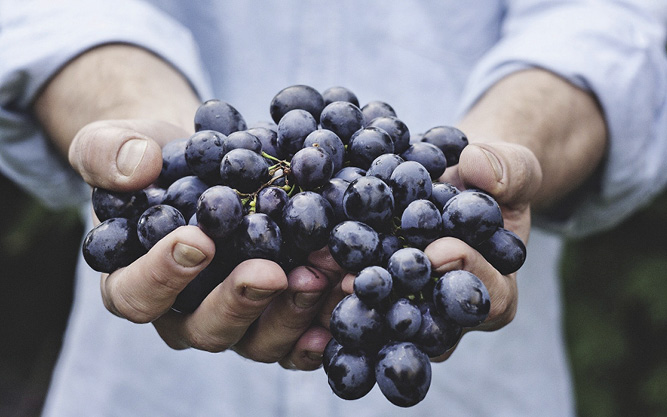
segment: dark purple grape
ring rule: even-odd
[[[347,400],[353,400],[361,398],[371,391],[375,384],[375,378],[374,361],[366,354],[361,351],[341,349],[331,358],[328,369],[328,383],[334,393],[340,398]]]
[[[208,188],[208,185],[197,176],[192,175],[178,179],[167,188],[163,201],[163,203],[174,207],[182,213],[184,217],[189,219],[196,211],[197,201],[202,193]]]
[[[337,101],[329,104],[323,109],[320,119],[320,124],[322,128],[332,131],[339,137],[344,144],[348,144],[350,138],[355,132],[363,127],[363,115],[359,107],[349,102],[343,101]]]
[[[326,245],[331,231],[334,225],[334,213],[330,203],[325,198],[318,194],[310,191],[306,191],[294,195],[288,202],[283,211],[283,216],[281,226],[284,234],[292,244],[304,251],[311,252],[320,249]]]
[[[202,193],[197,203],[196,210],[196,215],[198,227],[211,238],[216,239],[225,238],[231,235],[236,229],[241,222],[243,217],[243,207],[240,199],[237,193],[231,188],[227,186],[213,186]]]
[[[162,149],[162,165],[161,172],[158,179],[158,183],[163,187],[167,187],[175,181],[184,177],[194,175],[187,163],[185,156],[185,151],[189,138],[184,138],[182,139],[172,141],[164,145]]]
[[[333,172],[333,162],[329,155],[318,147],[305,147],[294,154],[290,163],[290,171],[291,177],[302,190],[314,190],[324,185],[331,179]]]
[[[397,115],[395,111],[392,106],[385,102],[376,100],[366,103],[361,109],[363,115],[364,121],[364,125],[366,125],[374,119],[378,117],[396,117]]]
[[[344,180],[348,182],[351,182],[360,177],[365,176],[366,172],[364,169],[357,167],[349,166],[343,168],[339,171],[334,174],[334,178],[339,178]]]
[[[343,101],[350,102],[359,108],[359,102],[357,96],[350,90],[344,87],[340,86],[335,86],[329,88],[325,90],[322,94],[324,101],[325,106],[333,102],[338,101]]]
[[[342,345],[336,341],[336,339],[332,337],[327,344],[323,352],[322,364],[324,369],[325,373],[328,373],[329,365],[336,353],[337,353],[342,349]]]
[[[394,207],[394,200],[391,188],[380,179],[372,176],[363,176],[351,182],[344,193],[342,202],[345,215],[348,219],[355,220],[365,223],[376,230],[384,230],[388,229],[392,226],[392,222]]]
[[[432,193],[430,199],[436,206],[438,210],[442,211],[445,205],[451,198],[460,193],[460,190],[453,185],[448,183],[433,182]]]
[[[96,271],[106,273],[110,273],[133,262],[146,252],[142,246],[137,235],[136,223],[124,218],[111,218],[102,222],[89,231],[84,239],[82,250],[84,259],[89,266]]]
[[[476,248],[492,266],[502,274],[507,275],[518,271],[525,261],[526,257],[526,247],[522,240],[514,233],[504,228],[499,227],[490,238],[479,244]]]
[[[399,214],[413,201],[420,199],[429,199],[432,192],[432,181],[429,173],[420,163],[413,161],[406,161],[395,168],[391,175],[389,184],[393,190],[396,212]]]
[[[260,190],[257,195],[256,206],[255,205],[256,212],[265,214],[272,218],[278,225],[282,220],[282,212],[289,199],[289,198],[285,190],[279,187],[269,186]]]
[[[274,96],[270,104],[269,112],[274,122],[279,123],[283,116],[292,110],[298,109],[306,111],[311,114],[316,121],[319,121],[321,112],[324,107],[324,100],[322,96],[318,91],[311,87],[306,85],[293,85],[283,89]]]
[[[434,288],[433,297],[434,303],[439,313],[449,320],[463,327],[473,327],[482,323],[488,317],[491,302],[489,294],[486,288],[480,279],[470,272],[463,270],[454,270],[446,273],[438,280]]]
[[[279,150],[277,140],[277,124],[274,130],[270,129],[266,127],[256,127],[250,128],[246,131],[258,138],[261,144],[261,151],[275,158],[283,159],[282,153]]]
[[[382,129],[375,127],[367,127],[357,131],[350,137],[347,150],[347,155],[352,166],[356,166],[366,170],[370,167],[372,162],[381,155],[394,152],[394,146],[391,137]]]
[[[243,116],[233,106],[226,102],[216,99],[211,99],[200,105],[196,112],[194,117],[195,131],[208,130],[213,130],[226,135],[236,131],[245,130],[247,126]]]
[[[344,348],[353,349],[361,349],[369,351],[375,351],[380,348],[384,340],[384,320],[382,314],[375,308],[368,305],[363,302],[354,294],[350,294],[341,300],[334,309],[331,314],[330,323],[330,330],[333,336]]]
[[[390,257],[397,251],[403,247],[403,243],[400,238],[392,234],[388,234],[380,233],[379,236],[380,240],[381,252],[381,260],[380,265],[386,265]]]
[[[156,185],[152,185],[143,189],[147,197],[148,203],[148,207],[154,206],[162,203],[166,194],[166,189],[163,188]]]
[[[117,192],[97,187],[92,190],[92,204],[93,210],[97,218],[101,221],[119,217],[126,218],[134,222],[136,222],[139,217],[149,206],[148,196],[144,190],[125,192]]]
[[[139,240],[146,250],[150,250],[157,242],[177,228],[186,224],[185,218],[175,207],[162,204],[154,206],[148,208],[140,217],[137,224],[137,231]]]
[[[455,237],[462,240],[472,246],[476,246],[491,236],[498,228],[503,226],[503,220],[501,210],[496,201],[489,195],[485,193],[476,191],[464,191],[451,198],[444,207],[442,216],[445,234]]]
[[[271,121],[266,120],[262,120],[256,122],[249,126],[247,130],[251,130],[257,128],[261,128],[270,130],[277,134],[277,123],[271,120]]]
[[[445,172],[447,165],[447,161],[443,152],[434,145],[424,142],[418,142],[410,145],[400,156],[407,161],[415,161],[421,163],[427,170],[433,180],[437,180]]]
[[[395,288],[405,294],[409,294],[419,292],[431,278],[431,262],[424,252],[416,248],[407,247],[397,251],[388,259],[387,269],[393,278]]]
[[[242,193],[253,193],[269,180],[269,166],[265,159],[257,153],[247,149],[233,149],[223,157],[220,167],[220,175],[222,184],[235,189]]]
[[[416,405],[424,399],[430,387],[432,373],[431,366],[428,356],[412,343],[408,342],[396,342],[384,346],[378,353],[375,368],[375,373],[378,386],[385,397],[395,405],[402,407],[410,407]]]
[[[331,232],[328,243],[330,252],[335,261],[344,269],[353,272],[357,272],[370,265],[379,265],[381,258],[381,250],[379,237],[376,231],[366,224],[357,221],[350,220],[337,224]]]
[[[401,219],[401,234],[409,246],[424,250],[431,242],[443,236],[443,225],[441,213],[431,201],[427,200],[415,200],[409,204],[402,214]]]
[[[373,119],[368,123],[367,122],[366,127],[377,127],[386,131],[391,137],[394,147],[394,151],[396,154],[400,154],[407,150],[410,145],[410,132],[408,126],[401,120],[394,116],[381,116]]]
[[[190,137],[187,142],[185,150],[185,158],[190,171],[196,175],[208,184],[214,184],[220,180],[219,173],[220,163],[224,154],[223,147],[223,142],[226,138],[222,133],[211,130],[201,130]]]
[[[438,147],[445,155],[447,162],[447,166],[452,166],[458,164],[460,155],[462,151],[468,144],[468,140],[465,134],[457,128],[449,126],[437,126],[430,129],[423,134],[420,141],[430,143]]]
[[[420,328],[413,338],[414,343],[425,353],[430,357],[434,358],[444,354],[458,343],[462,334],[462,327],[455,323],[450,321],[438,313],[433,303],[426,301],[419,304],[420,311],[422,316]]]
[[[295,109],[288,112],[282,117],[278,123],[277,139],[278,149],[283,156],[290,157],[302,148],[305,140],[307,136],[317,129],[317,120],[306,110]]]
[[[234,237],[234,245],[240,260],[256,258],[266,259],[278,262],[280,258],[282,242],[282,233],[277,223],[267,215],[262,213],[252,213],[243,217],[241,224],[237,228]]]
[[[332,178],[319,190],[320,194],[328,200],[333,209],[336,223],[339,223],[347,219],[343,207],[343,196],[350,183],[340,178]]]
[[[374,159],[366,172],[366,176],[373,176],[379,178],[388,184],[390,180],[391,175],[396,167],[405,161],[400,156],[393,153],[389,153],[378,156],[375,160]]]
[[[387,270],[379,266],[369,266],[360,271],[355,277],[353,285],[354,292],[360,300],[369,305],[378,305],[390,295],[392,287],[392,278]]]
[[[418,331],[421,326],[421,319],[422,315],[418,306],[407,298],[399,298],[389,307],[385,314],[385,322],[387,331],[390,338],[397,341],[409,341]]]
[[[248,149],[259,154],[263,151],[262,143],[259,138],[248,131],[244,130],[231,133],[223,140],[222,147],[225,154],[234,149]]]
[[[338,136],[332,131],[324,129],[318,129],[309,134],[306,138],[303,144],[303,148],[314,146],[328,154],[332,160],[334,168],[334,172],[338,172],[343,166],[346,151],[345,146]]]

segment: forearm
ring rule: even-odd
[[[65,156],[75,135],[84,125],[98,120],[115,119],[155,119],[169,122],[189,132],[193,130],[193,115],[200,102],[189,83],[177,70],[153,54],[134,46],[119,44],[111,44],[92,49],[67,64],[50,82],[35,101],[34,110],[37,118],[57,147]]]
[[[607,145],[607,132],[603,115],[593,96],[551,73],[535,69],[515,73],[500,81],[483,96],[462,119],[459,126],[468,136],[472,142],[506,141],[526,146],[534,153],[540,164],[542,172],[542,184],[531,203],[538,208],[547,206],[561,199],[581,185],[594,171],[603,159]]]

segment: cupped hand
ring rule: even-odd
[[[196,226],[182,226],[161,240],[143,256],[128,266],[101,277],[101,292],[106,309],[119,316],[136,323],[152,323],[163,340],[174,349],[194,348],[214,352],[230,349],[245,357],[261,362],[279,362],[285,367],[308,370],[317,368],[321,363],[321,354],[330,336],[327,330],[316,324],[321,308],[332,287],[340,286],[341,273],[325,254],[313,254],[310,259],[312,266],[301,266],[287,274],[274,262],[258,259],[249,260],[239,264],[206,298],[192,314],[177,313],[170,308],[180,291],[210,263],[215,253],[215,243]],[[172,140],[189,136],[188,132],[171,124],[148,120],[114,120],[95,122],[86,126],[78,132],[69,150],[69,162],[89,185],[118,191],[140,190],[158,179],[162,163],[161,146]]]

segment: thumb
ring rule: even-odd
[[[95,122],[84,126],[75,136],[69,149],[69,161],[72,166],[89,185],[117,191],[130,191],[147,187],[157,179],[162,167],[161,144],[180,137],[187,137],[188,133],[180,128],[165,122],[146,120],[112,120]]]
[[[542,171],[536,156],[525,146],[509,143],[478,143],[466,146],[461,154],[458,168],[460,177],[466,188],[479,188],[488,192],[502,205],[513,207],[523,206],[529,204],[540,188],[542,181]]]

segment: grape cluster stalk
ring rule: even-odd
[[[451,235],[476,248],[502,275],[516,272],[526,259],[526,247],[518,236],[504,227],[500,207],[490,194],[478,189],[464,190],[439,180],[447,167],[455,166],[468,141],[465,134],[453,126],[437,126],[414,136],[389,103],[373,100],[361,107],[355,93],[344,87],[333,87],[321,92],[307,85],[290,85],[276,94],[269,105],[270,121],[248,126],[242,115],[229,103],[214,98],[201,104],[194,117],[195,134],[164,145],[162,170],[155,184],[135,192],[115,192],[95,187],[92,196],[93,209],[100,223],[87,233],[83,245],[84,260],[96,271],[110,273],[133,262],[172,231],[187,224],[197,226],[217,244],[213,261],[178,295],[171,309],[187,314],[193,312],[202,301],[240,262],[261,257],[278,263],[286,272],[307,262],[308,253],[327,247],[337,264],[355,274],[354,292],[341,300],[332,312],[330,323],[331,338],[323,354],[323,367],[333,393],[348,401],[365,396],[376,384],[390,402],[401,407],[411,407],[425,398],[431,382],[431,359],[444,354],[458,342],[465,328],[477,326],[488,317],[491,299],[481,279],[462,269],[436,275],[424,250],[434,240]]]

